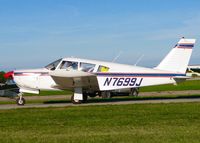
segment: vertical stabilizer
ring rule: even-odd
[[[194,46],[196,40],[194,39],[188,39],[182,38],[168,54],[155,69],[163,70],[173,72],[181,73],[185,73],[192,53],[192,50]]]

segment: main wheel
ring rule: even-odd
[[[112,96],[111,97],[111,92],[105,91],[106,92],[102,92],[101,95],[103,99],[107,98],[111,98]]]
[[[139,93],[139,89],[137,88],[132,88],[130,94],[130,96],[136,96],[137,97]]]
[[[88,97],[87,93],[83,93],[83,101],[81,102],[85,102],[83,103],[87,102]]]
[[[19,96],[16,100],[17,104],[21,106],[23,106],[25,104],[25,100],[22,96],[21,99]]]
[[[91,97],[96,97],[97,95],[95,92],[93,93],[89,93],[88,96]]]
[[[83,102],[80,100],[76,100],[74,99],[74,95],[72,95],[71,98],[71,102],[74,104],[81,104]]]

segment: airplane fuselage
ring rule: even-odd
[[[80,66],[79,68],[80,63],[86,63],[93,64],[94,68],[92,72],[89,73],[95,74],[98,82],[98,86],[95,90],[105,91],[109,90],[126,89],[146,86],[164,84],[171,84],[176,82],[173,78],[173,77],[178,76],[185,76],[185,74],[175,73],[163,71],[155,69],[146,68],[128,65],[114,63],[108,62],[96,61],[83,59],[69,58],[63,58],[54,70],[60,70],[62,71],[67,69],[60,69],[58,65],[64,61],[70,61],[77,62],[78,64],[77,70],[80,70]],[[39,93],[40,90],[61,90],[65,88],[63,88],[58,86],[54,80],[49,73],[53,70],[51,70],[46,68],[42,68],[40,69],[18,70],[14,71],[14,80],[19,87],[21,92],[35,93]],[[108,67],[110,69],[107,71],[100,71],[98,70],[100,66]]]

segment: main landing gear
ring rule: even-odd
[[[78,104],[85,103],[87,100],[89,95],[89,97],[92,97],[99,96],[105,99],[106,98],[111,98],[112,96],[110,91],[98,92],[84,92],[83,93],[82,88],[75,88],[74,93],[75,94],[71,96],[71,102],[74,104]]]
[[[98,95],[99,96],[103,98],[103,99],[112,98],[113,96],[117,96],[117,94],[114,94],[114,93],[110,91],[94,92],[92,93],[88,92],[84,92],[83,93],[82,88],[75,88],[74,93],[75,94],[71,96],[71,102],[74,104],[78,104],[85,103],[87,100],[88,96],[90,97],[94,97]],[[133,96],[137,97],[139,93],[139,88],[132,88],[129,93],[127,91],[126,95]]]
[[[79,104],[84,103],[88,100],[87,99],[88,96],[83,94],[83,100],[75,99],[73,94],[71,97],[71,102],[74,104]]]
[[[23,106],[25,104],[25,100],[22,95],[24,94],[20,93],[19,92],[18,97],[16,100],[17,105]]]
[[[107,99],[112,98],[112,93],[109,91],[103,91],[105,92],[101,92],[101,97],[104,99],[106,99],[109,98]]]
[[[74,91],[74,95],[71,96],[71,102],[74,104],[79,104],[83,103],[87,101],[87,97],[88,97],[86,93],[83,93],[82,88],[75,88]]]
[[[128,95],[137,97],[139,94],[139,88],[131,88],[130,93],[130,94]]]

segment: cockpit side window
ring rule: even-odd
[[[47,68],[49,70],[55,70],[58,65],[61,61],[63,59],[58,59],[60,60],[57,60],[53,62],[46,66],[44,67]]]
[[[100,65],[98,69],[98,72],[108,72],[109,71],[109,67],[104,66]]]
[[[60,65],[60,69],[73,70],[78,70],[78,62],[68,61],[63,61]]]
[[[93,72],[94,68],[95,68],[95,64],[85,63],[81,62],[80,65],[80,70],[86,72]]]

